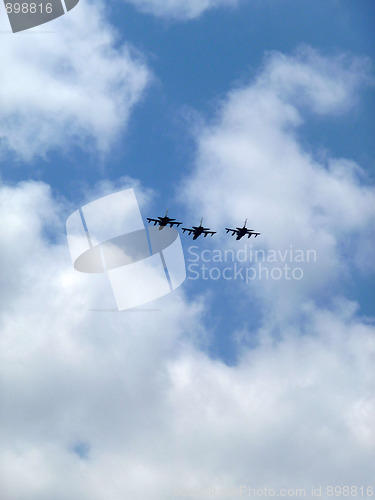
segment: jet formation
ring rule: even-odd
[[[193,235],[193,240],[197,239],[202,233],[205,237],[210,234],[211,238],[217,231],[211,231],[210,228],[207,228],[202,225],[203,221],[203,217],[200,222],[199,226],[192,226],[191,228],[181,227],[183,233],[188,232],[188,236]],[[236,227],[235,229],[229,228],[225,228],[227,234],[231,232],[231,236],[236,236],[236,240],[240,240],[243,236],[247,236],[249,239],[253,234],[255,239],[260,233],[246,227],[247,218],[244,223],[243,227]],[[168,208],[165,215],[166,216],[155,218],[147,218],[148,223],[152,222],[156,225],[159,225],[159,230],[161,230],[168,225],[172,228],[174,224],[178,227],[183,223],[177,221],[173,218],[168,217]]]

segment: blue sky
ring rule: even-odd
[[[36,179],[46,181],[57,194],[79,203],[82,186],[87,187],[107,178],[115,180],[125,175],[138,179],[146,186],[155,190],[156,198],[151,210],[152,214],[162,212],[171,205],[180,217],[186,218],[186,211],[176,189],[191,169],[196,150],[192,129],[195,120],[211,120],[220,101],[231,88],[253,80],[267,53],[275,50],[290,54],[299,46],[308,45],[327,54],[343,52],[374,57],[374,36],[371,24],[374,7],[371,1],[361,2],[360,7],[352,2],[281,2],[243,3],[239,8],[224,8],[206,12],[194,20],[180,22],[141,13],[133,6],[126,3],[111,3],[107,8],[108,19],[116,30],[117,44],[131,43],[151,69],[153,78],[130,118],[130,124],[113,143],[110,151],[103,155],[73,147],[59,152],[49,151],[45,159],[37,157],[32,161],[23,162],[11,155],[12,166],[3,170],[3,180],[14,181]],[[371,180],[374,175],[373,117],[375,104],[372,88],[362,91],[357,107],[348,112],[344,121],[340,115],[323,120],[311,114],[298,132],[300,141],[314,156],[328,150],[332,156],[351,158],[365,168]],[[371,312],[371,283],[358,276],[354,285],[351,281],[347,293],[353,300],[358,293],[365,313]],[[197,220],[203,215],[197,212]]]
[[[371,0],[259,1],[139,0],[108,2],[81,2],[70,13],[44,27],[36,28],[34,33],[1,34],[3,64],[0,77],[1,265],[1,351],[5,361],[0,376],[4,381],[2,475],[6,500],[141,498],[172,500],[174,488],[231,487],[249,483],[278,489],[336,484],[372,484],[375,452],[374,416],[375,350],[374,309],[374,113],[375,3]],[[168,214],[189,225],[203,222],[219,232],[213,237],[194,241],[200,251],[239,250],[245,243],[255,249],[283,252],[289,248],[317,251],[317,262],[301,263],[302,280],[191,280],[191,270],[179,290],[153,303],[148,313],[101,314],[88,311],[102,296],[89,289],[71,267],[65,233],[65,219],[82,204],[130,185],[136,186],[144,218]],[[222,229],[242,225],[245,217],[261,237],[236,243]],[[187,266],[191,239],[181,233]],[[4,11],[1,30],[9,29]],[[263,263],[270,272],[274,264]]]
[[[107,14],[117,31],[119,42],[130,42],[144,57],[156,77],[131,116],[131,125],[121,139],[113,145],[114,152],[100,160],[97,156],[75,151],[69,156],[50,154],[50,163],[61,165],[65,175],[53,177],[57,170],[40,169],[40,161],[23,163],[16,169],[7,169],[3,174],[15,179],[38,175],[64,194],[72,188],[66,181],[77,176],[79,180],[94,182],[109,173],[113,179],[124,174],[142,178],[153,186],[170,197],[176,182],[188,168],[194,154],[194,146],[191,142],[190,127],[186,114],[195,112],[209,119],[213,114],[218,100],[235,85],[251,79],[258,70],[267,52],[275,50],[290,53],[301,45],[310,45],[316,49],[332,53],[341,51],[374,57],[374,37],[371,20],[375,9],[371,0],[356,4],[352,2],[320,2],[304,1],[297,3],[293,1],[245,3],[238,9],[226,8],[207,12],[193,21],[178,22],[143,14],[127,3],[110,3]],[[301,137],[312,149],[329,148],[334,155],[348,157],[365,164],[369,172],[373,171],[374,144],[371,139],[374,98],[372,91],[367,88],[361,96],[359,105],[345,121],[332,119],[325,123],[315,121],[313,116],[305,125]],[[173,181],[164,183],[164,177]],[[90,166],[89,176],[85,164]]]

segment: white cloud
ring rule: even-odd
[[[374,420],[375,334],[374,324],[359,318],[355,304],[339,298],[324,308],[314,303],[314,290],[321,290],[352,264],[341,249],[351,232],[357,234],[357,255],[362,252],[371,228],[373,193],[360,177],[360,168],[349,160],[330,159],[325,166],[316,162],[298,144],[294,128],[303,118],[294,101],[293,82],[264,84],[268,65],[255,84],[232,92],[215,123],[201,130],[196,173],[187,192],[198,217],[202,211],[210,224],[237,223],[247,216],[259,225],[265,248],[289,248],[290,241],[302,248],[317,247],[320,260],[297,290],[284,281],[252,286],[259,293],[261,308],[266,306],[270,314],[257,329],[238,334],[238,363],[232,367],[210,357],[203,347],[208,334],[203,326],[212,312],[202,298],[188,299],[181,289],[151,305],[160,311],[118,313],[89,311],[97,291],[87,287],[73,271],[63,230],[65,218],[75,209],[53,199],[48,185],[30,182],[0,188],[0,220],[1,303],[0,312],[2,402],[0,412],[0,481],[3,500],[131,499],[172,500],[176,494],[207,487],[305,488],[309,499],[311,487],[323,486],[321,498],[328,499],[325,485],[371,485],[375,450]],[[320,68],[305,61],[307,73],[315,66],[322,89],[311,97],[312,108],[332,112],[351,102],[354,84],[337,99],[327,97]],[[105,195],[114,187],[108,182],[92,190],[95,196]],[[295,316],[287,314],[284,300],[299,312]],[[142,193],[141,199],[147,204],[151,193]],[[298,82],[303,64],[299,59]],[[304,97],[304,108],[311,98]]]
[[[355,58],[347,54],[340,53],[335,56],[323,57],[311,48],[307,46],[297,51],[295,56],[286,55],[278,52],[269,52],[264,68],[258,78],[257,88],[269,89],[284,101],[290,102],[295,106],[299,107],[304,104],[318,114],[344,113],[356,100],[356,91],[363,82],[372,82],[369,73],[372,64],[365,58]]]
[[[202,301],[189,301],[180,290],[154,303],[160,311],[117,313],[88,311],[95,291],[84,287],[71,267],[64,235],[57,234],[71,208],[56,202],[46,184],[29,182],[12,188],[2,186],[0,212],[3,227],[0,237],[3,294],[0,313],[2,362],[0,372],[2,382],[0,474],[3,500],[41,500],[75,498],[95,500],[130,498],[162,500],[176,498],[174,493],[206,487],[227,488],[249,485],[259,488],[309,488],[323,484],[366,484],[370,481],[375,445],[373,422],[375,404],[373,396],[375,344],[374,327],[357,319],[355,305],[344,301],[338,302],[335,310],[327,311],[308,303],[304,307],[304,323],[284,328],[281,335],[266,325],[252,333],[256,340],[251,349],[241,344],[238,365],[230,367],[211,358],[200,348],[201,338],[206,335],[202,323],[206,306]],[[87,456],[83,458],[73,449],[86,446]],[[55,244],[47,236],[53,233]]]
[[[346,112],[356,102],[358,90],[368,79],[368,60],[339,56],[332,58],[322,56],[310,49],[305,49],[290,57],[276,53],[270,55],[258,77],[247,85],[233,90],[221,104],[216,117],[211,123],[198,127],[196,135],[198,150],[195,167],[192,176],[184,182],[183,196],[196,216],[204,215],[206,224],[220,229],[215,241],[221,246],[224,240],[232,248],[242,248],[244,239],[236,243],[223,233],[222,226],[234,227],[241,225],[247,216],[248,226],[262,233],[258,239],[246,240],[254,249],[298,250],[316,250],[317,262],[303,265],[304,277],[299,281],[260,280],[247,287],[251,294],[260,294],[274,312],[278,309],[277,321],[299,311],[299,305],[312,296],[330,294],[356,265],[371,271],[373,265],[369,250],[374,237],[375,190],[366,180],[366,175],[355,162],[340,158],[328,158],[324,163],[317,160],[300,145],[297,133],[306,113],[335,114]]]
[[[375,450],[375,436],[371,420],[374,413],[374,400],[371,389],[375,375],[372,365],[375,353],[374,327],[362,325],[353,318],[343,318],[339,315],[310,309],[309,314],[310,327],[304,331],[305,336],[296,337],[284,330],[284,340],[267,342],[262,331],[260,346],[244,351],[238,366],[230,368],[195,355],[185,355],[172,367],[174,414],[171,420],[178,449],[196,465],[193,474],[189,471],[193,486],[218,484],[225,486],[251,484],[255,487],[293,488],[311,485],[368,481],[371,476],[371,468],[368,464]],[[188,426],[192,432],[188,441],[184,431]],[[200,472],[202,462],[205,468]]]
[[[152,433],[159,411],[159,395],[167,382],[165,360],[174,355],[185,335],[196,336],[202,330],[197,322],[201,309],[200,302],[188,303],[178,293],[158,303],[159,311],[119,313],[90,311],[91,305],[97,298],[95,289],[87,288],[73,269],[69,256],[62,224],[56,226],[58,213],[60,222],[71,208],[52,201],[49,187],[41,183],[24,183],[14,188],[2,186],[0,193],[0,209],[4,227],[1,237],[1,264],[4,271],[1,275],[1,349],[3,356],[1,379],[5,381],[1,420],[5,425],[1,430],[4,453],[1,457],[3,476],[1,481],[3,498],[58,498],[72,491],[72,498],[82,491],[82,498],[103,498],[111,488],[106,484],[95,486],[95,468],[100,475],[108,468],[106,453],[120,454],[116,467],[127,458],[121,448],[125,439],[131,443],[139,435],[144,439]],[[93,468],[84,466],[73,451],[75,444],[89,439],[95,464]],[[80,471],[87,477],[84,486],[80,486]],[[59,478],[62,467],[70,480]],[[13,479],[23,475],[23,485]],[[55,244],[47,236],[54,233]]]
[[[72,12],[34,30],[15,34],[2,34],[2,63],[0,71],[0,138],[3,148],[8,148],[24,159],[29,159],[35,155],[43,155],[53,149],[69,149],[69,146],[92,147],[104,152],[127,124],[130,110],[140,98],[150,78],[148,69],[129,45],[118,46],[116,36],[105,17],[105,11],[101,4],[81,1]],[[4,15],[1,28],[9,29],[8,21]]]
[[[164,1],[158,0],[127,0],[143,12],[167,18],[179,20],[188,20],[196,18],[206,11],[214,8],[225,7],[233,7],[238,4],[238,0],[168,0]]]

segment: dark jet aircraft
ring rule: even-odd
[[[198,227],[196,226],[192,226],[192,228],[182,228],[183,232],[188,231],[189,235],[194,234],[193,239],[197,239],[203,233],[205,238],[208,234],[211,234],[211,237],[217,232],[208,230],[211,228],[204,228],[202,225],[203,218],[202,218]]]
[[[154,226],[158,224],[160,225],[159,230],[162,230],[165,226],[170,225],[171,228],[173,225],[177,225],[177,227],[181,224],[183,223],[181,222],[177,222],[176,219],[170,218],[167,216],[168,212],[168,208],[164,217],[159,217],[156,219],[151,218],[147,218],[148,222],[148,223],[153,222],[154,222]]]
[[[246,228],[247,219],[246,219],[242,228],[238,227],[236,229],[226,228],[226,233],[232,232],[232,236],[237,235],[236,240],[240,240],[243,236],[248,235],[249,239],[253,234],[255,238],[259,235],[262,234],[254,231],[254,230]]]

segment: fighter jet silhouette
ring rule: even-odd
[[[199,226],[192,226],[192,228],[182,228],[183,232],[188,231],[189,235],[194,234],[193,239],[194,240],[198,238],[203,233],[205,238],[208,234],[211,234],[211,237],[217,232],[208,230],[211,228],[206,228],[202,226],[203,218],[202,218]]]
[[[154,221],[154,225],[160,225],[159,230],[162,230],[165,226],[169,225],[171,227],[174,225],[181,226],[179,225],[183,223],[181,222],[177,222],[176,219],[168,217],[167,214],[168,214],[168,210],[167,208],[165,215],[166,216],[160,217],[160,216],[156,219],[151,218],[147,218],[148,222],[149,223]]]
[[[237,235],[236,240],[240,240],[243,236],[248,235],[249,239],[253,234],[255,238],[259,235],[262,234],[246,227],[247,219],[246,219],[244,223],[243,227],[237,227],[236,229],[226,228],[226,233],[232,232],[232,236]]]

